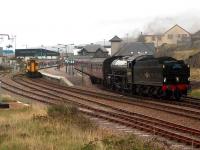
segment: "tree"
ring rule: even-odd
[[[8,48],[12,48],[13,46],[9,44],[10,45],[5,46]]]

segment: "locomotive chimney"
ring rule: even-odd
[[[111,43],[111,56],[112,56],[118,51],[119,51],[121,45],[121,41],[122,41],[118,36],[114,36],[111,40],[109,40]]]

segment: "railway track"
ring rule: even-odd
[[[165,112],[177,115],[191,118],[195,119],[200,120],[200,111],[195,109],[193,110],[191,110],[187,108],[183,108],[179,106],[178,107],[173,105],[167,105],[163,103],[158,103],[146,101],[143,101],[134,99],[134,102],[132,98],[130,99],[133,101],[127,101],[124,97],[123,99],[112,95],[109,95],[110,97],[109,96],[108,98],[108,94],[104,95],[99,93],[95,94],[97,92],[92,93],[87,91],[87,92],[83,90],[84,91],[79,91],[79,89],[75,88],[69,89],[71,88],[67,89],[63,87],[59,89],[56,88],[51,85],[48,84],[48,86],[43,83],[41,84],[31,81],[27,79],[18,78],[15,82],[31,88],[33,88],[33,84],[35,86],[34,88],[36,91],[38,87],[43,88],[50,90],[53,90],[60,94],[66,95],[67,94],[75,98],[84,98],[85,101],[91,101],[89,102],[95,101],[90,98],[86,98],[81,95],[86,95],[91,97],[97,99],[96,101],[103,101],[100,99],[105,99],[114,102],[118,102],[120,106],[120,104],[135,105],[140,107],[144,107],[160,111],[165,111]],[[73,93],[69,93],[69,91],[71,92]]]
[[[43,102],[50,104],[58,104],[69,103],[75,105],[79,107],[81,112],[87,115],[105,119],[114,122],[128,126],[134,128],[148,132],[152,133],[153,134],[158,135],[187,144],[188,145],[192,145],[195,147],[200,147],[200,131],[195,129],[189,128],[168,122],[150,117],[143,115],[131,112],[103,104],[99,103],[95,103],[89,105],[85,103],[85,100],[82,100],[82,102],[74,101],[73,98],[70,99],[52,93],[53,90],[47,89],[43,87],[43,90],[42,92],[38,94],[38,93],[42,88],[34,89],[36,88],[28,89],[26,86],[26,89],[20,87],[16,85],[14,86],[10,81],[10,83],[3,81],[3,83],[2,88],[11,92],[25,97]],[[48,94],[52,96],[46,96],[45,92],[50,93]]]
[[[120,96],[115,94],[101,93],[103,92],[99,93],[98,92],[91,90],[87,90],[75,87],[70,87],[54,84],[50,83],[50,82],[43,79],[38,79],[41,80],[39,81],[44,83],[44,85],[51,85],[53,87],[64,90],[68,90],[73,92],[77,90],[78,88],[79,92],[79,93],[91,96],[93,95],[98,96],[100,97],[109,99],[109,98],[113,99],[113,98],[122,100],[127,101],[127,100],[131,101],[135,101],[137,99],[145,99],[143,98],[145,97],[137,96],[133,97],[121,95]],[[188,97],[183,97],[185,98],[181,101],[163,100],[162,101],[158,99],[154,99],[146,97],[145,98],[146,99],[153,101],[164,103],[172,104],[182,106],[193,108],[200,109],[200,98]],[[149,101],[148,102],[149,104]]]
[[[196,101],[197,103],[197,100],[200,104],[200,98],[193,97],[189,96],[184,97],[189,100]]]
[[[0,78],[4,77],[7,73],[5,72],[0,72]]]

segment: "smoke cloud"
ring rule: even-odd
[[[198,32],[196,31],[200,30],[200,16],[198,16],[198,12],[187,12],[176,16],[168,17],[158,17],[153,20],[146,25],[144,25],[144,34],[161,34],[163,33],[176,24],[180,25],[182,27],[188,31],[188,32],[193,33]]]

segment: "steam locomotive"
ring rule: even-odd
[[[162,57],[156,58],[152,55],[144,55],[140,55],[130,56],[121,57],[123,56],[115,56],[108,58],[77,59],[75,63],[75,69],[84,73],[90,76],[91,82],[95,84],[96,83],[102,84],[106,87],[115,90],[123,92],[128,93],[146,96],[155,96],[159,98],[171,98],[180,99],[182,95],[187,95],[188,91],[190,88],[190,83],[189,79],[190,75],[190,67],[181,60],[177,60],[171,57]]]

